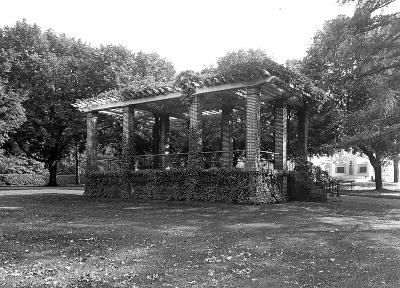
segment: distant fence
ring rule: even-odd
[[[49,178],[49,174],[0,174],[0,186],[43,186],[47,185]],[[59,186],[71,185],[75,184],[75,175],[57,175],[57,182]],[[84,175],[80,175],[80,184],[85,184],[85,179]]]

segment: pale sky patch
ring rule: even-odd
[[[173,62],[178,71],[190,69],[198,71],[205,66],[215,64],[218,58],[230,51],[253,48],[265,50],[276,62],[283,63],[289,59],[299,59],[305,56],[306,51],[318,29],[322,28],[324,22],[341,14],[352,15],[352,6],[339,6],[335,0],[249,0],[245,1],[231,0],[204,0],[200,1],[180,0],[116,0],[112,1],[72,0],[67,1],[43,0],[0,0],[0,26],[11,25],[25,17],[29,23],[36,23],[44,30],[51,28],[56,32],[80,39],[95,46],[108,44],[123,45],[134,51],[155,52]]]

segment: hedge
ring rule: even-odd
[[[287,197],[282,190],[282,175],[272,171],[247,171],[239,169],[210,169],[208,170],[147,170],[125,173],[93,173],[87,176],[87,182],[85,188],[85,195],[89,197],[116,198],[155,199],[174,200],[191,200],[213,202],[242,203],[279,203],[287,201]]]
[[[47,185],[49,176],[46,174],[0,174],[0,186],[43,186]],[[62,186],[71,184],[75,184],[75,175],[57,175],[57,181],[58,185]],[[80,174],[80,183],[83,184],[85,180],[84,176]]]
[[[48,176],[43,174],[0,174],[0,186],[44,186],[47,184],[48,180]]]

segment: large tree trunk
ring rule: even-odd
[[[57,181],[57,177],[56,179],[57,173],[57,162],[50,162],[49,164],[48,162],[49,177],[49,181],[47,185],[47,186],[52,187],[54,187],[58,186]]]
[[[383,188],[382,181],[382,172],[381,165],[379,164],[377,165],[373,165],[373,166],[375,173],[375,182],[376,190],[379,190]]]
[[[78,146],[78,142],[76,142],[75,147],[75,183],[76,185],[80,184],[79,181],[80,183],[79,174],[79,161]]]
[[[397,155],[396,154],[393,158],[394,174],[394,181],[395,183],[399,182],[399,156]]]
[[[376,190],[379,190],[383,188],[382,181],[382,173],[381,164],[382,160],[378,152],[375,156],[368,148],[365,147],[361,148],[362,152],[368,156],[370,162],[374,169],[375,177],[375,184]]]

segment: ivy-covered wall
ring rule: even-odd
[[[149,199],[178,200],[190,200],[212,202],[218,202],[248,204],[270,204],[286,202],[288,197],[282,190],[282,183],[283,175],[272,171],[246,171],[238,169],[211,169],[207,170],[148,170],[131,172],[127,174],[105,173],[93,173],[87,176],[85,191],[85,195],[89,197],[116,198]]]

